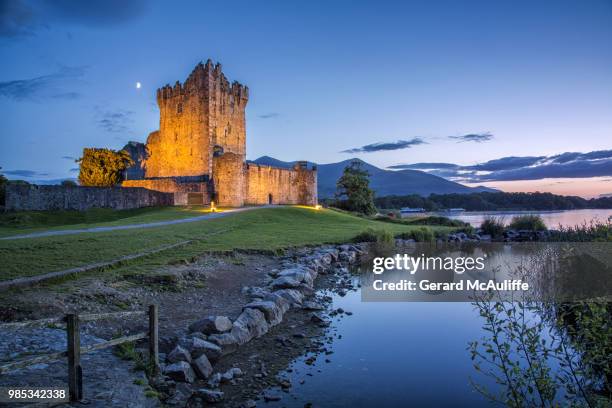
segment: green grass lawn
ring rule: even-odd
[[[154,207],[124,210],[116,210],[103,208],[84,211],[32,211],[0,213],[0,237],[24,234],[41,231],[90,228],[92,227],[147,223],[167,220],[188,218],[205,214],[210,207],[198,206],[176,207]]]
[[[166,264],[192,258],[207,251],[225,251],[235,249],[275,250],[296,246],[347,242],[360,232],[369,227],[388,230],[394,233],[406,231],[416,227],[399,224],[384,223],[330,210],[315,210],[310,208],[288,207],[264,208],[233,214],[223,218],[152,228],[96,233],[83,233],[64,236],[0,241],[0,280],[4,280],[61,270],[100,261],[111,260],[125,255],[137,253],[186,240],[194,240],[191,244],[134,261],[122,269],[145,272]],[[153,211],[139,216],[157,217]],[[439,230],[449,231],[444,227],[433,227]]]

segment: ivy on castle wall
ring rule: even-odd
[[[126,169],[134,164],[128,152],[124,150],[118,151],[105,148],[85,148],[83,152],[83,157],[78,160],[80,164],[79,183],[84,186],[89,186],[108,187],[118,185],[123,179],[123,174]]]

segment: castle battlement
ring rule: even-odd
[[[175,82],[174,86],[167,84],[157,90],[157,96],[158,104],[162,104],[164,100],[176,98],[178,96],[184,96],[201,93],[205,90],[216,90],[224,94],[233,96],[237,103],[246,105],[249,97],[249,92],[248,87],[243,85],[237,81],[230,82],[222,71],[222,66],[220,63],[214,64],[210,59],[204,64],[201,62],[195,67],[183,84],[179,81]]]

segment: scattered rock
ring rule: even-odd
[[[189,332],[200,332],[207,335],[214,334],[223,333],[229,331],[232,327],[232,323],[228,317],[224,316],[209,316],[192,323],[189,327]]]
[[[281,289],[283,290],[278,290],[273,293],[283,298],[289,302],[292,307],[301,307],[303,301],[304,295],[300,291],[293,289]]]
[[[166,359],[170,363],[176,363],[182,361],[184,361],[189,363],[193,362],[190,354],[189,351],[179,345],[177,345],[168,355]]]
[[[297,288],[300,286],[301,282],[290,276],[283,276],[276,278],[271,284],[272,288],[276,290],[277,289],[288,289]]]
[[[210,403],[215,403],[220,402],[222,401],[224,397],[224,393],[220,391],[211,390],[203,388],[195,390],[195,395],[203,399],[205,402]]]
[[[195,372],[200,378],[205,379],[209,378],[213,371],[212,365],[204,353],[193,361],[192,366]]]
[[[240,334],[244,337],[244,333],[245,328],[250,337],[247,341],[255,337],[259,337],[266,333],[270,329],[263,313],[256,309],[250,308],[246,308],[236,320],[233,325],[232,332],[236,337],[240,345],[241,339]]]
[[[248,304],[244,306],[244,309],[249,308],[256,309],[263,313],[265,317],[267,322],[272,326],[279,324],[282,320],[283,314],[278,306],[274,302],[270,301],[256,301]]]
[[[222,354],[222,350],[218,345],[208,341],[195,337],[188,337],[183,339],[179,340],[179,345],[187,349],[191,355],[192,359],[196,359],[204,353],[210,361],[215,362],[220,358]]]
[[[195,381],[195,374],[190,364],[184,361],[179,361],[179,362],[169,365],[165,367],[164,374],[176,381],[191,383]]]
[[[220,334],[213,334],[208,337],[209,341],[221,347],[222,353],[221,351],[222,356],[232,353],[237,350],[238,345],[238,341],[235,336],[231,333],[224,333]]]

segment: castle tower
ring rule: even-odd
[[[160,123],[159,130],[150,134],[147,140],[147,149],[148,157],[144,165],[146,178],[204,176],[208,179],[212,178],[213,164],[213,156],[228,152],[245,158],[246,148],[245,108],[248,101],[248,88],[236,82],[230,83],[222,72],[221,65],[208,60],[205,64],[198,64],[183,84],[177,81],[174,86],[167,85],[157,90],[157,100],[160,111]]]

